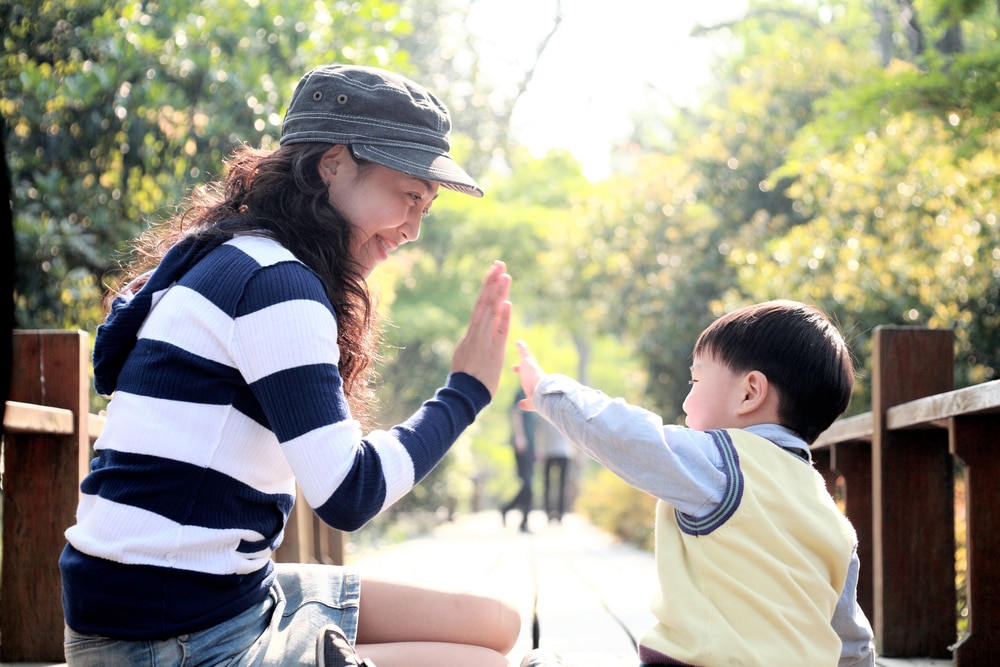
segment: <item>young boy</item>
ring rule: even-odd
[[[802,667],[874,665],[872,628],[856,601],[858,566],[856,533],[832,500],[820,475],[812,468],[809,445],[848,407],[855,372],[843,337],[822,313],[809,306],[789,301],[772,301],[739,309],[717,320],[702,333],[694,348],[690,391],[683,405],[687,426],[664,425],[660,416],[582,385],[564,375],[546,375],[524,342],[519,340],[520,364],[516,367],[527,398],[522,407],[536,410],[585,452],[634,487],[658,497],[655,547],[659,584],[651,607],[658,623],[641,638],[638,657],[647,665]],[[560,665],[558,660],[541,652],[524,660],[526,665]]]

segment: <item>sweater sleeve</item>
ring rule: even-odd
[[[267,424],[279,442],[304,497],[325,523],[342,530],[355,530],[403,496],[437,464],[467,426],[490,401],[489,391],[476,379],[463,373],[456,374],[407,421],[391,429],[363,434],[359,423],[351,416],[338,367],[337,322],[317,277],[298,262],[269,266],[248,282],[242,299],[244,312],[235,319],[232,344],[237,364],[258,404],[245,410]]]

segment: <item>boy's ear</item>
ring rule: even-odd
[[[742,396],[737,409],[737,415],[748,415],[768,406],[773,398],[773,392],[766,376],[762,372],[755,370],[744,375],[742,382]]]

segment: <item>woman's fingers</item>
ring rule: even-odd
[[[511,279],[503,262],[497,261],[491,267],[486,276],[472,313],[468,329],[456,349],[452,364],[452,372],[465,372],[477,378],[495,395],[503,369],[512,308],[509,298]]]

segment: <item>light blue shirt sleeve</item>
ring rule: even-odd
[[[873,632],[869,621],[857,602],[856,595],[860,563],[856,548],[853,553],[843,591],[837,603],[831,625],[842,641],[842,649],[838,667],[874,667],[874,659],[875,653]]]
[[[701,432],[674,425],[664,425],[661,417],[645,409],[631,405],[619,398],[613,399],[598,390],[587,387],[563,375],[547,375],[537,387],[532,401],[539,414],[552,423],[584,452],[636,488],[650,494],[686,514],[702,515],[721,502],[726,478],[722,470],[723,462],[710,437]]]

